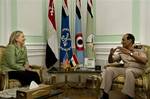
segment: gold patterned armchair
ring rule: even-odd
[[[150,99],[150,46],[146,45],[137,45],[136,47],[142,50],[144,50],[147,55],[148,59],[148,63],[147,61],[145,72],[140,77],[136,79],[135,88],[136,88],[135,91],[136,95],[141,96],[139,97],[143,97],[140,99]],[[124,84],[124,80],[125,80],[123,75],[120,75],[114,79],[112,85],[112,89],[121,88],[122,88],[123,84]],[[106,67],[111,66],[120,66],[120,64],[108,64],[110,65],[106,65]]]
[[[9,79],[7,72],[4,72],[2,68],[1,67],[2,55],[3,57],[4,52],[6,47],[4,46],[0,46],[0,90],[2,90],[15,87],[21,87],[21,83],[17,80],[13,79]],[[42,83],[42,73],[43,67],[41,66],[32,65],[31,67],[33,71],[37,72],[39,75],[41,81]]]

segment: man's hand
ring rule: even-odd
[[[114,49],[115,48],[111,48],[110,51],[110,55],[113,55],[116,50],[116,48]]]
[[[119,48],[119,51],[125,54],[130,54],[131,52],[131,51],[125,48],[121,47],[117,47],[118,50]]]
[[[113,55],[116,50],[116,48],[114,49],[115,48],[111,48],[110,51],[110,53],[108,57],[108,61],[109,63],[113,63],[114,61],[112,55],[113,57]]]

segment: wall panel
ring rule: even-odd
[[[136,41],[140,41],[139,37],[140,29],[140,0],[96,0],[96,25],[95,42],[106,42],[104,41],[113,42],[120,42],[121,39],[120,39],[125,32],[129,32],[134,34],[136,38]]]
[[[43,36],[43,17],[46,15],[43,15],[42,8],[43,10],[42,5],[42,1],[44,0],[17,0],[17,28],[25,32],[27,36],[28,35]]]
[[[113,35],[119,34],[125,32],[132,32],[132,0],[96,0],[96,8],[97,6],[96,13],[96,35],[111,35],[115,34]]]

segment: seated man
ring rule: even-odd
[[[101,89],[103,89],[103,94],[101,98],[102,99],[109,99],[109,95],[108,94],[111,88],[112,82],[112,80],[116,77],[121,74],[125,76],[125,80],[124,85],[122,91],[128,98],[129,99],[133,99],[135,96],[135,91],[134,93],[135,87],[135,78],[139,76],[144,72],[145,64],[146,64],[148,59],[147,58],[146,54],[140,50],[135,49],[133,46],[135,39],[133,35],[129,33],[125,33],[127,34],[123,35],[122,42],[121,41],[122,47],[118,47],[114,49],[112,48],[111,47],[110,53],[108,58],[108,62],[110,63],[122,61],[124,62],[124,67],[107,67],[105,72],[104,75],[101,85]]]

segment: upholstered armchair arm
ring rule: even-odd
[[[31,68],[34,69],[43,69],[43,66],[35,65],[31,65]]]
[[[4,71],[6,72],[3,71],[1,72],[0,73],[0,90],[3,90],[8,88],[8,72]]]
[[[41,82],[43,81],[42,75],[43,67],[44,66],[32,65],[31,66],[32,71],[33,71],[37,72],[40,78]]]
[[[150,72],[145,73],[147,72],[145,72],[142,76],[143,82],[142,81],[143,85],[143,89],[146,91],[148,91],[150,88]]]
[[[111,67],[123,67],[124,64],[120,63],[110,63],[106,65],[105,64],[104,68]]]
[[[143,75],[142,74],[143,83],[143,87],[145,91],[146,91],[150,90],[150,67],[148,66],[145,71]]]
[[[6,85],[5,87],[5,80],[6,82],[5,76],[6,78],[6,73],[2,72],[0,72],[0,91],[4,89],[5,89]]]
[[[150,73],[150,67],[148,67],[145,71],[146,74]]]

